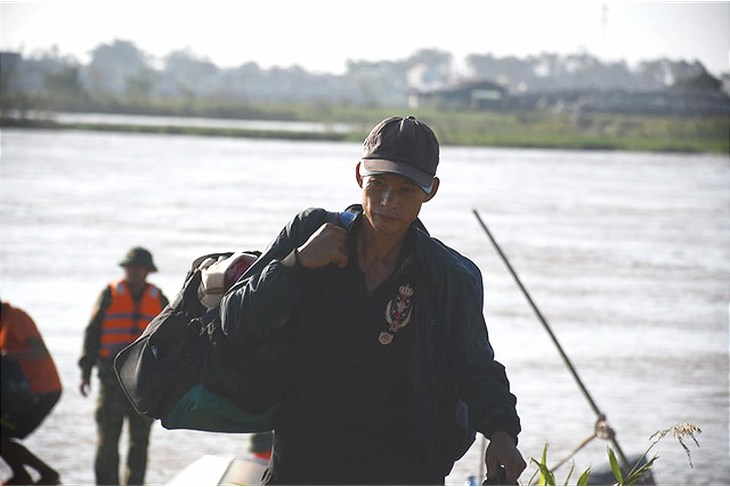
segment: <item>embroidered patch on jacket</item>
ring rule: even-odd
[[[411,318],[412,306],[411,299],[414,293],[414,291],[410,284],[404,284],[399,287],[397,295],[387,303],[385,314],[385,318],[388,325],[388,331],[384,331],[379,334],[379,342],[383,345],[387,345],[391,343],[395,334],[402,328],[408,325]]]

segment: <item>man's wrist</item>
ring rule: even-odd
[[[505,431],[497,430],[492,433],[488,438],[492,441],[509,441],[516,446],[517,444],[517,437],[513,434]]]
[[[294,248],[285,258],[281,260],[281,265],[293,271],[298,272],[304,269],[301,261],[301,257],[298,248]]]

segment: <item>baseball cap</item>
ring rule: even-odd
[[[431,190],[439,159],[439,144],[433,131],[424,123],[419,121],[413,116],[406,117],[391,117],[383,120],[375,126],[365,140],[361,160],[361,176],[366,176],[380,174],[397,174],[407,178],[416,184],[428,194]]]
[[[118,264],[123,267],[130,265],[136,265],[147,268],[152,272],[158,271],[153,262],[152,255],[149,251],[141,247],[134,247],[128,251],[122,261]]]

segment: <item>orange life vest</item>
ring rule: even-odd
[[[272,453],[272,450],[266,450],[268,451],[258,452],[253,452],[253,456],[258,459],[269,461],[271,457]]]
[[[152,284],[147,284],[141,299],[135,302],[129,289],[125,282],[121,280],[110,284],[112,298],[111,303],[106,312],[102,327],[100,357],[105,358],[114,357],[118,351],[136,339],[144,330],[152,319],[162,311],[160,290]]]
[[[0,348],[4,352],[26,352],[29,348],[28,342],[32,339],[38,339],[43,343],[43,339],[34,322],[26,312],[3,301],[0,316]],[[41,360],[36,360],[20,358],[18,360],[27,378],[32,393],[37,394],[54,392],[62,390],[61,382],[54,361],[47,352]]]

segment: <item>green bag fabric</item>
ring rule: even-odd
[[[273,430],[273,419],[278,407],[278,403],[272,406],[261,414],[252,414],[244,411],[230,401],[206,388],[203,384],[199,383],[188,391],[161,420],[163,426],[167,429],[188,429],[204,431],[228,433],[246,433],[263,432]]]

